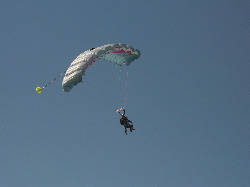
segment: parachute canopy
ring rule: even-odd
[[[62,87],[65,92],[69,91],[76,85],[80,82],[82,81],[82,77],[85,73],[85,72],[88,67],[99,59],[101,59],[115,63],[119,65],[129,65],[131,62],[140,57],[140,51],[128,45],[119,43],[120,44],[109,44],[95,48],[91,48],[91,49],[86,51],[81,54],[74,60],[66,71],[62,83]]]

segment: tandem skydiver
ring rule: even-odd
[[[121,115],[120,124],[124,126],[125,130],[125,134],[127,135],[127,128],[129,128],[131,133],[132,132],[134,131],[132,130],[135,130],[133,126],[133,122],[127,118],[127,116],[125,114],[125,108],[121,108],[115,111],[117,112]],[[122,111],[123,113],[120,112]]]

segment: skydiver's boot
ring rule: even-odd
[[[134,129],[135,130],[132,124],[130,127],[130,131],[131,133]]]

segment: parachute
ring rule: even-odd
[[[130,65],[131,62],[140,57],[140,51],[130,46],[125,44],[120,43],[118,44],[109,44],[95,48],[91,48],[91,49],[86,51],[81,54],[71,63],[69,67],[66,71],[62,82],[62,87],[65,92],[69,92],[72,88],[80,82],[82,81],[82,77],[85,75],[85,71],[86,71],[88,67],[100,59],[104,59],[103,60],[112,62],[122,66],[123,65]]]

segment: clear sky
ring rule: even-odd
[[[1,84],[0,103],[0,187],[7,187],[225,187],[250,187],[249,171],[250,167],[249,152],[250,128],[249,69],[249,2],[245,0],[137,0],[100,0],[58,1],[46,0],[38,1],[2,0],[0,4],[0,50],[1,57],[0,80]],[[126,91],[119,81],[125,75],[118,68],[109,63],[100,62],[89,68],[83,82],[68,93],[64,93],[61,88],[61,80],[50,86],[40,95],[35,94],[34,88],[44,80],[48,80],[66,69],[78,54],[90,48],[100,46],[109,43],[125,43],[133,46],[141,51],[142,56],[128,67],[128,83]],[[125,137],[123,129],[119,122],[119,117],[114,111],[122,102],[126,94],[127,113],[130,119],[134,121],[136,132]]]

